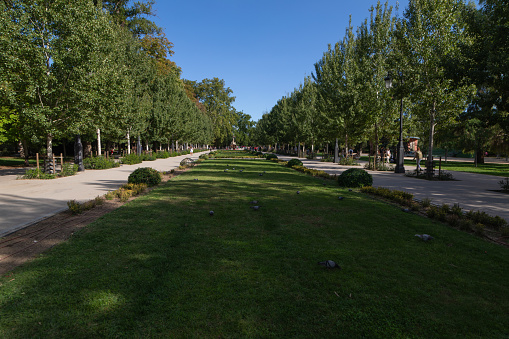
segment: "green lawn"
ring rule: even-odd
[[[215,160],[208,161],[105,216],[31,263],[0,279],[0,338],[70,338],[113,337],[138,338],[160,337],[181,338],[230,337],[376,338],[421,337],[505,338],[509,327],[508,249],[494,245],[474,236],[460,232],[363,195],[314,178],[265,160]],[[327,270],[316,263],[326,259],[337,260],[342,270]],[[415,233],[427,233],[437,238],[431,242],[422,242]],[[259,199],[260,211],[252,210],[250,202]]]
[[[24,159],[22,158],[8,157],[1,157],[0,160],[0,166],[19,167],[24,167]],[[32,166],[36,166],[36,159],[29,159],[29,165]],[[40,160],[41,165],[43,162],[43,160]]]

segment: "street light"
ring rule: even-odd
[[[402,130],[403,108],[403,98],[401,95],[400,110],[400,136],[398,145],[397,154],[395,173],[405,173],[404,162],[404,157],[403,134]],[[384,79],[386,88],[388,89],[392,88],[392,76],[390,71],[387,76]]]

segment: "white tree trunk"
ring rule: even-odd
[[[97,138],[98,156],[101,156],[101,132],[99,128],[97,130]]]
[[[128,128],[127,135],[127,153],[130,154],[131,154],[130,136],[130,131]]]

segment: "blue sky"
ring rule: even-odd
[[[231,88],[236,99],[233,105],[238,110],[250,115],[254,121],[260,119],[263,113],[268,112],[281,97],[291,92],[303,82],[304,77],[314,72],[314,63],[320,59],[328,46],[342,40],[351,14],[353,27],[359,26],[365,18],[369,18],[369,8],[377,4],[376,0],[210,0],[179,1],[157,0],[155,6],[156,17],[151,19],[164,28],[167,38],[174,43],[175,54],[170,58],[182,68],[182,78],[199,81],[203,79],[216,77],[225,80],[226,86]],[[396,14],[401,17],[409,1],[401,0]],[[398,1],[389,0],[389,4],[395,7]]]

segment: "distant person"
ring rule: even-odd
[[[422,161],[422,156],[423,156],[421,151],[419,147],[417,147],[417,151],[415,152],[414,159],[416,160],[417,164],[417,170],[421,170],[420,163],[421,159]]]
[[[386,152],[386,163],[389,164],[391,156],[391,152],[389,148],[388,148]]]
[[[194,150],[191,146],[190,153],[192,156],[194,151]]]

